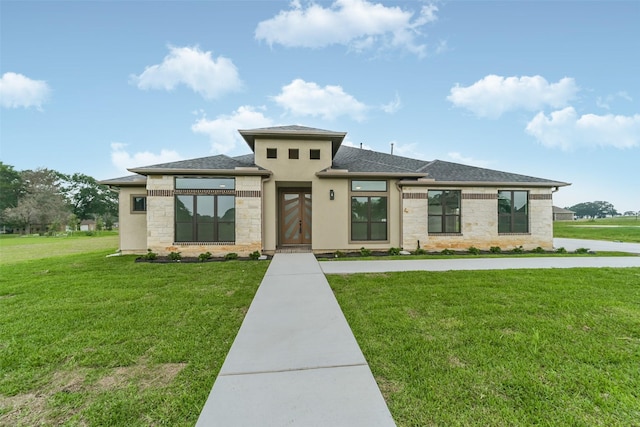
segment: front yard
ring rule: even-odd
[[[543,425],[636,426],[640,417],[640,268],[623,269],[520,270],[460,272],[414,272],[366,275],[328,276],[329,281],[383,393],[398,426],[430,426],[475,425],[490,426]]]

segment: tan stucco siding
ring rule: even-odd
[[[465,250],[472,246],[486,251],[494,245],[504,250],[510,250],[520,245],[526,250],[534,249],[538,246],[550,251],[553,247],[552,207],[551,188],[503,188],[481,187],[460,188],[448,187],[447,190],[462,190],[461,211],[461,233],[428,234],[428,200],[420,198],[407,198],[403,199],[404,233],[403,246],[408,250],[416,249],[419,240],[422,249],[433,250],[452,249]],[[498,233],[497,190],[520,190],[529,192],[529,233]],[[404,188],[405,193],[423,192],[425,196],[429,188],[424,187]],[[438,191],[446,188],[431,188]]]
[[[147,220],[146,213],[142,212],[132,212],[132,195],[146,196],[146,188],[142,186],[140,187],[124,187],[119,190],[119,228],[120,250],[122,254],[136,254],[146,252],[147,244],[146,234],[147,232]]]

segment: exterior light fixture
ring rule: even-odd
[[[335,194],[333,189],[330,189],[329,194],[330,200],[334,200],[335,198]]]

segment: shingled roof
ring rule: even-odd
[[[219,155],[159,164],[129,169],[130,171],[144,175],[160,173],[180,173],[184,174],[211,173],[235,174],[239,167],[242,174],[249,175],[253,174],[262,175],[270,175],[270,172],[254,164],[254,158],[253,154],[231,157],[224,155]]]

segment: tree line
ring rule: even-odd
[[[95,220],[98,228],[103,227],[110,230],[118,214],[118,196],[106,186],[98,184],[94,178],[84,174],[76,173],[68,175],[46,168],[18,171],[12,166],[0,162],[0,230],[25,234],[37,233],[42,234],[59,232],[67,229],[78,230],[82,220]]]
[[[574,205],[570,207],[566,207],[566,209],[573,211],[578,218],[601,218],[617,216],[620,214],[611,203],[604,201],[595,201],[593,202],[585,202]],[[625,216],[637,216],[640,211],[637,212],[633,211],[627,211],[622,214]]]

